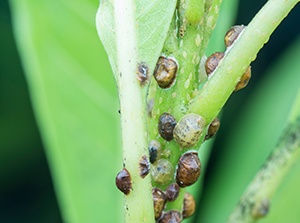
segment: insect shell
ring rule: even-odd
[[[160,56],[157,62],[154,72],[154,77],[158,84],[160,88],[168,88],[172,86],[176,78],[176,76],[178,68],[177,62],[173,59],[169,57]]]
[[[263,199],[257,203],[255,205],[252,210],[251,214],[253,218],[257,219],[265,217],[268,214],[270,206],[270,202],[267,198]]]
[[[244,25],[235,25],[237,26],[232,26],[227,32],[225,35],[224,40],[226,47],[228,47],[232,45],[242,31],[245,27]]]
[[[131,178],[130,174],[126,168],[124,168],[117,174],[116,179],[116,185],[118,189],[126,195],[128,195],[130,192],[132,188],[132,185]]]
[[[138,62],[137,72],[136,70],[137,75],[137,79],[139,80],[141,86],[143,86],[148,82],[149,74],[148,76],[149,69],[146,63],[142,62],[140,62],[139,64]]]
[[[210,76],[217,67],[219,63],[220,60],[224,57],[224,53],[222,52],[215,52],[215,53],[208,57],[205,64],[205,68],[207,76],[210,77]]]
[[[198,179],[200,175],[201,171],[201,163],[199,159],[198,154],[197,152],[189,152],[182,155],[179,160],[176,175],[176,180],[177,184],[181,187],[184,187],[189,186],[195,183]]]
[[[220,126],[220,121],[217,116],[211,123],[208,128],[207,135],[206,133],[205,140],[207,140],[211,138],[215,135],[218,130]]]
[[[234,91],[237,91],[242,89],[246,87],[250,80],[251,76],[251,66],[249,66],[246,71],[242,76],[240,80],[237,84]]]
[[[205,125],[205,120],[202,116],[195,114],[190,113],[183,116],[179,122],[177,124],[174,129],[173,133],[175,141],[182,147],[187,148],[189,148],[197,144],[204,129]]]
[[[173,183],[171,184],[170,184],[166,190],[166,197],[169,202],[171,202],[175,200],[176,200],[177,196],[178,197],[180,190],[180,188],[177,183]]]
[[[182,213],[183,219],[187,218],[193,215],[195,211],[196,207],[196,203],[193,196],[190,194],[186,192],[184,196],[184,200],[183,211]]]
[[[162,217],[158,220],[158,223],[177,223],[181,222],[181,215],[178,211],[172,210],[170,211],[168,211],[164,213]]]
[[[156,220],[160,218],[164,209],[164,207],[166,203],[166,196],[163,191],[157,188],[153,188],[152,190],[153,202],[154,208],[154,212],[155,218]]]
[[[139,172],[140,170],[139,174],[141,178],[145,178],[148,174],[150,170],[150,164],[148,159],[147,156],[143,155],[139,162]]]
[[[152,162],[152,164],[156,162],[158,155],[159,149],[160,151],[161,146],[159,142],[155,140],[151,140],[148,147],[150,162],[151,164]]]
[[[162,184],[167,184],[171,182],[169,181],[172,181],[174,174],[174,168],[170,162],[168,160],[164,159],[160,159],[152,166],[151,171],[151,175],[153,180],[157,183]]]
[[[158,130],[161,137],[166,140],[169,141],[171,141],[173,138],[173,131],[176,124],[176,121],[174,117],[169,113],[163,113],[159,118],[158,126]]]
[[[151,100],[150,98],[147,104],[147,112],[149,117],[152,117],[152,113],[154,105],[154,99],[152,98]]]

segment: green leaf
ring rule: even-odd
[[[137,23],[136,22],[138,53],[140,62],[146,63],[150,69],[150,74],[152,73],[155,65],[160,54],[165,40],[167,36],[168,31],[177,1],[175,0],[163,0],[165,1],[157,0],[152,1],[144,0],[134,1],[136,9],[136,15],[135,16]],[[114,74],[116,75],[117,62],[116,47],[116,37],[114,32],[115,28],[114,9],[112,1],[106,0],[102,0],[100,4],[97,14],[96,20],[98,33],[108,55]],[[126,38],[124,38],[124,44],[126,44]]]
[[[62,214],[65,222],[79,223],[86,222],[120,222],[122,218],[122,208],[121,195],[115,187],[114,179],[118,170],[122,167],[120,148],[120,143],[118,103],[114,80],[104,51],[99,41],[95,28],[95,16],[98,5],[98,0],[78,1],[65,0],[61,1],[20,1],[12,0],[11,3],[14,23],[15,35],[26,73],[34,108],[45,146]]]
[[[218,160],[203,193],[203,197],[198,220],[208,222],[225,222],[228,216],[238,201],[242,193],[257,171],[274,147],[282,130],[285,126],[290,109],[296,95],[299,89],[300,76],[296,75],[300,68],[300,64],[296,61],[299,57],[300,47],[300,38],[275,64],[277,64],[264,75],[264,80],[251,92],[249,92],[251,99],[241,110],[241,116],[235,116],[235,120],[231,122],[229,126],[222,126],[230,137],[223,143],[221,148],[218,148],[222,155]],[[253,76],[258,74],[252,73]]]

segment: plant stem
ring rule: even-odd
[[[123,148],[123,159],[124,165],[130,173],[132,182],[132,190],[129,195],[125,196],[125,222],[129,223],[136,222],[154,222],[154,216],[150,177],[148,176],[143,180],[139,175],[139,170],[138,165],[140,158],[144,155],[148,154],[146,141],[147,137],[146,133],[145,120],[146,110],[145,101],[142,93],[142,89],[136,77],[138,50],[136,36],[134,4],[134,0],[114,0],[115,27],[117,48],[117,58],[119,81],[119,93],[121,112],[122,140]],[[123,43],[126,38],[126,44]]]
[[[280,142],[277,147],[257,174],[252,182],[243,195],[239,203],[229,218],[228,222],[232,223],[237,222],[246,223],[255,222],[259,218],[264,217],[268,213],[269,207],[269,201],[272,196],[273,195],[293,164],[297,161],[299,161],[300,153],[300,116],[295,121],[289,124],[286,129]]]
[[[240,200],[238,204],[231,214],[228,222],[239,222],[244,223],[251,222],[255,222],[258,218],[263,217],[268,213],[269,207],[269,201],[270,199],[276,191],[283,179],[289,172],[290,168],[299,160],[300,156],[300,88],[295,100],[289,116],[289,123],[273,153],[269,157],[246,190]]]
[[[212,31],[218,16],[218,10],[222,0],[214,0],[214,8],[205,13],[205,4],[203,0],[189,0],[187,1],[180,1],[175,15],[174,13],[172,24],[169,31],[169,35],[165,43],[162,53],[164,55],[174,57],[178,63],[178,70],[175,85],[168,89],[162,89],[157,86],[150,96],[154,95],[154,105],[151,118],[149,122],[150,138],[158,140],[162,146],[163,153],[162,157],[168,160],[172,165],[176,172],[176,166],[181,155],[190,150],[197,151],[204,137],[204,134],[197,145],[192,148],[186,149],[180,148],[178,144],[174,141],[167,142],[158,136],[157,124],[159,116],[164,112],[170,113],[179,121],[182,116],[186,114],[189,103],[194,94],[198,89],[199,82],[198,77],[199,62],[207,46],[208,40],[203,41],[202,32],[205,28],[206,22],[204,15],[209,12],[211,20],[210,19],[209,35]],[[185,192],[185,188],[181,188],[179,197],[174,201],[166,204],[166,210],[176,210],[181,211]],[[165,190],[168,184],[160,184],[153,181],[153,186]]]
[[[201,33],[202,39],[202,44],[201,42],[203,53],[202,51],[200,55],[204,54],[204,49],[205,51],[212,33],[216,25],[218,17],[219,17],[219,12],[222,2],[222,0],[208,0],[206,1],[205,2],[205,16],[202,18],[205,18],[201,21],[202,31],[201,29],[202,35]]]
[[[243,74],[252,61],[256,58],[257,53],[268,40],[270,36],[275,29],[286,16],[293,7],[297,4],[298,0],[270,0],[265,5],[257,14],[245,29],[233,46],[227,50],[224,58],[220,63],[213,75],[190,103],[189,111],[192,112],[197,113],[204,117],[209,124],[218,114],[233,91],[242,74]]]

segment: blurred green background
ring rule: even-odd
[[[122,195],[114,188],[114,176],[122,166],[121,161],[120,139],[117,95],[113,79],[106,55],[98,38],[94,23],[98,0],[70,2],[66,0],[54,2],[44,0],[26,4],[13,1],[0,0],[0,6],[0,222],[63,222],[61,213],[59,209],[46,156],[51,159],[51,170],[58,179],[55,185],[63,184],[64,174],[73,178],[72,185],[76,184],[77,188],[70,189],[70,194],[65,193],[69,188],[56,192],[64,197],[61,206],[68,207],[68,202],[87,201],[88,198],[94,198],[92,211],[83,204],[72,210],[67,210],[68,222],[122,222]],[[251,178],[268,154],[285,124],[288,112],[300,82],[300,68],[296,61],[300,61],[300,8],[298,5],[278,28],[252,64],[252,78],[247,88],[233,95],[225,106],[222,116],[221,127],[212,149],[211,158],[206,169],[202,200],[199,204],[199,211],[196,217],[203,222],[222,222]],[[247,24],[266,1],[243,1],[239,2],[238,12],[234,24]],[[63,140],[55,136],[48,136],[53,129],[62,129],[64,138],[74,138],[74,145],[68,141],[63,142],[68,150],[52,144],[51,139]],[[46,118],[40,114],[43,110],[49,112],[48,121],[38,125],[48,133],[40,134],[30,100],[29,91],[35,103],[35,108],[38,112],[37,121]],[[40,82],[28,71],[35,72],[32,64],[45,64],[40,69],[49,71],[49,75]],[[93,213],[101,213],[98,219],[81,220],[81,216],[75,214],[77,208],[82,210],[82,216],[93,216]],[[72,163],[75,168],[62,174],[58,170],[61,163]],[[23,66],[17,49],[12,26],[13,22],[23,58]],[[35,52],[29,52],[31,45],[28,39],[31,34],[36,38],[32,41],[36,44]],[[41,138],[50,147],[55,149],[45,151]],[[65,80],[63,74],[72,71],[75,78],[69,76]],[[47,123],[51,123],[53,117],[58,117],[53,121],[58,123],[49,128]],[[300,219],[300,214],[292,211],[293,219]],[[72,93],[72,85],[78,86],[79,92]],[[64,129],[59,123],[68,123],[68,130]],[[62,44],[67,49],[59,51],[58,43]],[[241,170],[253,165],[245,175]],[[90,185],[86,190],[79,179]],[[54,89],[53,96],[47,94],[49,88]],[[26,81],[24,67],[26,69],[30,90]],[[252,154],[246,146],[255,146]],[[41,83],[46,83],[45,88],[36,88]],[[53,162],[53,157],[60,156],[61,160]],[[81,88],[80,83],[88,83],[86,88]],[[298,180],[289,185],[300,185]],[[89,117],[85,120],[78,120],[78,117]],[[56,105],[55,109],[51,109],[48,104]],[[50,102],[40,102],[46,97]],[[89,79],[81,74],[89,73]],[[84,141],[75,140],[82,136]],[[65,107],[65,101],[72,101]],[[48,58],[54,58],[49,64]],[[62,98],[62,102],[58,102],[57,98]],[[70,155],[74,147],[74,156]],[[93,153],[98,149],[102,153]],[[19,13],[26,8],[27,12]],[[212,51],[222,50],[217,48]]]
[[[61,222],[61,217],[56,198],[54,194],[52,182],[40,135],[33,112],[29,96],[29,92],[13,34],[11,14],[8,1],[0,1],[0,222]]]

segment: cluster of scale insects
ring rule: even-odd
[[[147,156],[143,156],[139,161],[140,176],[143,178],[147,176],[151,169],[152,180],[157,183],[163,185],[171,181],[173,181],[164,191],[154,186],[152,190],[155,220],[159,223],[163,223],[172,222],[177,223],[190,216],[194,213],[196,208],[195,201],[192,195],[186,192],[184,196],[183,207],[182,211],[172,210],[164,211],[166,203],[175,201],[179,195],[180,189],[194,184],[199,178],[201,171],[201,163],[196,151],[188,151],[182,155],[179,159],[175,170],[170,162],[167,159],[159,157],[162,152],[161,145],[157,140],[151,140],[148,145],[149,155],[149,161]],[[159,134],[164,140],[169,141],[174,140],[182,148],[190,148],[196,145],[199,141],[202,134],[205,129],[206,122],[204,118],[197,114],[190,113],[185,115],[177,122],[175,118],[169,113],[164,112],[160,116],[158,120],[157,126]],[[177,62],[171,58],[160,56],[157,62],[153,75],[159,87],[164,89],[172,87],[176,78],[178,67]],[[117,175],[116,180],[116,184],[119,190],[128,195],[132,189],[132,184],[130,174],[125,167]],[[207,58],[205,65],[206,73],[209,79],[214,72],[226,52],[216,52]],[[232,45],[244,28],[242,24],[241,26],[234,26],[225,34],[225,44],[228,50]],[[214,136],[220,126],[220,122],[217,117],[209,125],[204,139],[207,140]],[[149,68],[143,63],[139,63],[137,75],[141,85],[144,85],[148,77],[147,73]],[[249,82],[251,75],[251,68],[250,65],[237,84],[234,91],[244,88]],[[174,181],[174,170],[176,172]]]

